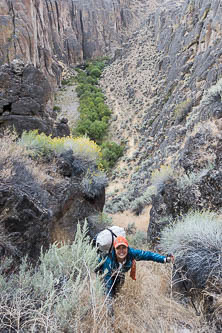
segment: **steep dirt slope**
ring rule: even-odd
[[[144,128],[143,122],[150,106],[156,103],[156,94],[164,78],[156,70],[161,58],[161,53],[157,48],[154,33],[154,27],[148,19],[137,32],[135,32],[125,45],[123,49],[119,50],[118,56],[112,64],[106,69],[100,82],[103,90],[107,98],[107,103],[113,112],[112,122],[110,128],[110,138],[124,144],[126,148],[124,156],[119,162],[116,167],[107,190],[107,199],[112,198],[115,206],[113,212],[120,210],[126,210],[130,207],[128,198],[124,199],[124,195],[129,191],[134,191],[134,174],[140,167],[142,161],[146,159],[146,149],[143,144],[144,140],[144,133],[140,130]],[[161,8],[171,5],[176,6],[175,2],[170,2],[165,2],[152,4],[154,9]],[[127,216],[129,223],[136,220],[135,216],[128,211]],[[117,223],[121,216],[117,215],[113,215],[113,219]],[[145,225],[148,225],[148,219],[149,213],[145,218]],[[143,179],[144,186],[148,183],[146,179]],[[121,203],[118,197],[121,195]],[[107,206],[109,210],[109,201]]]
[[[152,16],[147,16],[147,20],[142,26],[131,38],[104,73],[101,84],[107,97],[107,102],[113,111],[113,119],[111,124],[110,137],[126,144],[126,153],[117,166],[111,178],[112,182],[107,192],[107,211],[112,213],[131,209],[136,199],[142,196],[150,184],[150,179],[153,171],[164,165],[183,173],[196,172],[206,167],[209,161],[214,162],[216,151],[212,144],[216,147],[220,140],[221,116],[221,105],[202,108],[201,102],[204,92],[220,78],[221,72],[219,37],[221,33],[218,16],[220,12],[219,1],[210,4],[206,1],[200,3],[196,0],[191,5],[189,1],[170,1],[162,3]],[[207,33],[211,28],[212,34]]]

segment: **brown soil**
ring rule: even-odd
[[[151,206],[147,206],[143,211],[141,215],[137,216],[133,214],[133,213],[129,211],[125,211],[124,213],[118,213],[110,215],[112,218],[113,225],[117,225],[126,228],[130,224],[135,223],[135,225],[136,229],[142,231],[147,232],[149,223],[149,217]]]
[[[65,87],[61,89],[57,92],[56,97],[55,105],[60,107],[61,111],[59,112],[58,117],[60,119],[64,117],[68,119],[68,123],[70,127],[70,128],[74,127],[79,117],[78,107],[79,105],[79,99],[75,90],[75,86],[65,86]]]

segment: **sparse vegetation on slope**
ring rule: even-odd
[[[215,102],[221,102],[222,100],[222,80],[221,78],[218,82],[206,91],[204,92],[203,97],[201,101],[202,105],[205,106],[209,105]]]
[[[199,325],[198,321],[190,323],[193,315],[191,310],[185,308],[171,298],[171,268],[164,265],[156,265],[152,263],[137,263],[137,281],[133,281],[127,275],[125,285],[118,298],[114,302],[114,318],[108,317],[103,289],[100,278],[93,273],[97,263],[97,256],[96,249],[92,247],[86,235],[87,229],[85,224],[81,231],[79,226],[74,242],[70,244],[53,244],[47,252],[41,254],[38,267],[32,268],[25,259],[18,272],[11,275],[5,274],[4,269],[8,267],[6,261],[1,263],[0,282],[1,291],[0,300],[0,330],[36,332],[44,333],[71,332],[108,333],[119,330],[129,332],[146,332],[155,333],[160,331],[165,332],[173,329],[189,327],[196,332]]]
[[[75,241],[71,244],[61,245],[53,244],[46,253],[42,253],[39,259],[40,265],[35,268],[31,267],[25,259],[19,269],[18,273],[10,275],[4,274],[4,262],[1,263],[0,288],[1,288],[0,303],[0,330],[9,332],[14,331],[19,332],[23,331],[28,332],[87,332],[97,327],[96,319],[103,310],[103,296],[102,286],[98,278],[92,276],[94,270],[97,264],[97,255],[96,250],[91,247],[89,240],[86,236],[87,231],[85,223],[82,231],[78,225]],[[102,328],[103,326],[103,321],[99,321]]]

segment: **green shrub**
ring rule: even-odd
[[[146,233],[142,231],[139,230],[134,233],[134,234],[127,236],[128,241],[129,239],[130,246],[137,248],[140,248],[147,244],[147,233]]]
[[[222,258],[221,254],[222,242],[222,219],[213,212],[205,211],[201,212],[195,211],[196,212],[191,212],[184,216],[179,218],[176,223],[167,228],[162,232],[161,241],[161,248],[167,253],[173,253],[175,256],[175,263],[178,269],[186,272],[187,279],[191,281],[196,288],[204,288],[209,280],[220,279],[222,284]]]
[[[88,70],[88,74],[93,77],[99,78],[100,77],[102,72],[101,71],[97,66],[90,66]]]
[[[125,230],[127,235],[132,235],[136,233],[136,229],[135,222],[130,223],[128,224],[126,229]]]
[[[97,67],[102,71],[105,67],[108,59],[109,61],[109,58],[107,57],[101,57],[103,58],[98,58],[94,60],[90,60],[90,61],[86,63],[86,67],[87,69],[91,67]]]
[[[73,135],[87,135],[90,139],[94,140],[101,145],[103,157],[101,163],[103,168],[107,170],[114,166],[118,158],[123,155],[123,147],[113,142],[107,142],[103,143],[103,140],[106,135],[111,112],[109,108],[105,103],[105,97],[101,90],[97,85],[97,82],[93,81],[94,79],[89,83],[89,78],[99,77],[105,66],[105,61],[102,59],[86,63],[86,71],[78,70],[78,74],[76,79],[79,84],[76,89],[77,93],[80,98],[80,103],[79,107],[80,117],[76,127],[72,131]]]
[[[80,98],[80,103],[79,107],[80,117],[77,126],[73,131],[75,133],[79,135],[88,135],[92,139],[101,142],[107,131],[109,118],[110,118],[111,112],[108,107],[105,103],[105,99],[104,95],[101,90],[97,85],[97,80],[94,79],[99,77],[105,65],[103,61],[98,61],[98,66],[96,61],[92,62],[86,63],[86,72],[81,71],[79,70],[76,80],[79,83],[76,89],[77,94]]]
[[[119,158],[123,155],[124,147],[114,142],[105,142],[101,144],[102,156],[102,160],[101,162],[104,168],[107,170],[113,167],[118,159]]]
[[[209,163],[209,166],[197,172],[190,172],[189,174],[185,174],[183,175],[178,179],[177,180],[177,184],[179,188],[183,189],[187,187],[187,186],[191,186],[194,184],[198,183],[210,170],[214,168],[214,167],[213,163],[211,166]]]
[[[184,120],[188,114],[191,110],[192,106],[192,100],[190,99],[188,99],[184,101],[177,105],[174,111],[175,113],[176,122],[178,123]]]
[[[77,77],[75,79],[78,84],[87,84],[94,85],[98,84],[98,81],[96,77],[89,76],[85,71],[78,69],[78,70],[76,69],[78,73]]]
[[[64,86],[68,85],[66,86],[72,86],[75,82],[76,78],[75,80],[75,76],[72,76],[72,77],[65,79],[64,78],[61,82],[61,84]]]
[[[39,134],[37,129],[29,132],[24,131],[19,142],[20,145],[25,147],[29,151],[32,156],[51,156],[52,152],[51,137],[48,137],[46,134],[42,133]]]
[[[107,214],[103,212],[99,213],[94,215],[92,215],[87,218],[89,225],[91,229],[95,228],[100,231],[111,226],[112,226],[112,218]]]
[[[95,119],[94,121],[89,119],[88,120],[86,116],[86,119],[81,119],[78,123],[76,129],[73,131],[78,135],[85,135],[89,136],[92,140],[99,141],[101,141],[104,136],[108,126],[107,123],[99,120]],[[93,114],[91,114],[91,119],[93,119]],[[95,113],[95,118],[96,118],[96,114]]]
[[[86,94],[92,92],[92,88],[90,87],[94,87],[90,84],[82,83],[76,87],[76,92],[78,97],[81,97],[81,95]]]
[[[61,107],[56,105],[53,107],[53,111],[61,111]]]
[[[108,127],[107,123],[103,121],[97,120],[96,120],[91,124],[90,129],[90,131],[89,135],[93,140],[97,141],[101,140],[104,136]]]

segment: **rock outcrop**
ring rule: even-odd
[[[21,135],[23,131],[27,131],[36,129],[48,135],[57,136],[66,136],[70,134],[69,128],[65,119],[56,122],[56,113],[52,107],[53,92],[48,80],[47,79],[44,74],[31,64],[25,65],[21,60],[15,60],[9,65],[6,64],[0,67],[0,132],[9,127],[14,128],[19,135]]]
[[[113,53],[116,47],[120,47],[124,40],[124,35],[127,34],[138,25],[144,15],[143,10],[149,5],[144,1],[142,6],[135,7],[129,0],[108,1],[102,0],[33,0],[29,1],[23,0],[2,0],[0,8],[0,64],[9,63],[15,58],[20,58],[26,63],[31,63],[45,73],[50,81],[56,85],[60,83],[62,69],[59,62],[72,66],[82,62],[87,59]]]
[[[105,198],[105,186],[100,186],[93,197],[87,194],[82,185],[82,181],[85,175],[84,168],[80,168],[81,163],[88,163],[78,159],[70,153],[58,156],[53,160],[48,161],[45,165],[41,163],[31,161],[27,156],[21,153],[17,156],[12,152],[13,148],[13,143],[9,139],[7,147],[12,153],[2,152],[3,155],[7,153],[8,159],[0,158],[0,223],[1,231],[4,226],[4,233],[9,236],[15,249],[13,254],[18,257],[22,257],[26,255],[35,263],[38,259],[41,248],[46,249],[50,243],[56,242],[71,241],[74,239],[78,221],[83,224],[85,219],[89,218],[89,227],[91,231],[90,235],[93,237],[97,231],[96,225],[90,225],[90,216],[97,216],[103,209]],[[2,233],[0,236],[0,244],[4,244],[2,241]]]

